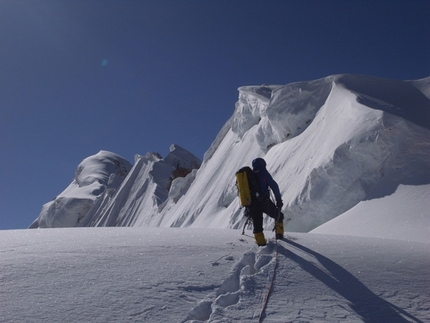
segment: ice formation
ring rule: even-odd
[[[232,116],[222,128],[205,155],[203,163],[184,149],[174,145],[165,160],[155,153],[137,157],[133,166],[116,156],[111,160],[121,160],[122,175],[113,167],[111,176],[104,172],[101,179],[97,167],[87,165],[80,176],[55,200],[46,204],[32,227],[79,226],[139,226],[237,228],[243,225],[244,218],[237,199],[234,177],[235,171],[258,157],[265,158],[270,172],[279,184],[284,202],[284,212],[290,220],[286,228],[291,231],[309,231],[349,210],[362,201],[376,199],[393,194],[400,185],[424,185],[430,183],[430,119],[429,78],[412,81],[391,80],[359,75],[334,75],[319,80],[280,85],[245,86],[239,88],[239,98]]]

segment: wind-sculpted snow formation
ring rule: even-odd
[[[156,212],[169,195],[169,188],[172,196],[185,193],[187,182],[178,189],[180,178],[190,173],[202,163],[199,159],[178,145],[171,145],[169,155],[164,159],[157,153],[149,152],[144,156],[136,155],[134,165],[117,155],[110,152],[102,151],[85,159],[77,168],[75,178],[68,188],[52,201],[44,205],[39,216],[29,228],[36,228],[82,226],[132,226],[136,220],[138,215],[149,211]]]
[[[76,200],[72,185],[54,201],[46,204],[32,227],[75,226],[140,226],[237,228],[243,226],[244,218],[238,202],[234,178],[235,171],[258,157],[265,157],[270,171],[279,184],[284,202],[284,211],[289,219],[287,231],[309,231],[349,210],[362,201],[376,199],[392,195],[401,183],[404,187],[430,184],[430,78],[413,81],[398,81],[358,75],[334,75],[319,80],[281,85],[246,86],[239,88],[239,99],[232,117],[225,124],[206,153],[202,165],[190,154],[186,164],[172,155],[163,160],[156,154],[148,154],[144,157],[138,156],[133,167],[127,167],[128,175],[101,190],[94,190],[86,197]],[[188,170],[170,184],[172,169],[176,168]],[[69,219],[58,222],[58,211],[70,207]],[[75,207],[81,212],[76,215]]]
[[[38,218],[31,224],[30,228],[69,227],[74,226],[82,220],[100,197],[108,195],[118,187],[130,170],[132,165],[122,157],[107,151],[100,151],[100,152],[83,160],[77,167],[73,181],[65,190],[54,199],[44,205]]]

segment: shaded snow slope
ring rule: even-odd
[[[363,201],[336,218],[322,225],[311,231],[313,233],[331,234],[355,236],[367,237],[424,242],[430,243],[430,218],[429,214],[430,206],[430,184],[425,185],[413,186],[400,185],[395,192],[391,195],[381,198]]]
[[[216,230],[157,228],[75,228],[67,229],[0,231],[0,251],[2,256],[1,323],[20,322],[36,323],[55,322],[154,322],[257,322],[276,267],[273,288],[263,315],[266,322],[430,322],[430,305],[429,283],[430,249],[428,244],[380,239],[293,233],[288,240],[279,241],[277,261],[275,245],[272,240],[267,247],[258,248],[249,235],[241,236],[239,230]]]
[[[234,174],[241,166],[250,165],[253,158],[262,157],[266,159],[269,170],[279,184],[284,202],[283,212],[291,219],[285,228],[290,231],[309,231],[349,210],[362,201],[377,199],[392,195],[401,184],[412,186],[430,184],[430,117],[429,78],[412,81],[389,80],[359,75],[334,75],[319,80],[280,85],[246,86],[239,88],[239,98],[233,114],[223,127],[206,153],[200,168],[166,186],[171,162],[160,162],[155,155],[138,158],[128,176],[114,194],[98,200],[87,216],[77,225],[90,226],[144,226],[218,228],[239,228],[245,221],[237,199]],[[153,176],[154,172],[163,176]]]
[[[429,77],[421,79],[409,81],[409,83],[415,87],[419,90],[428,98],[430,98],[430,77]]]

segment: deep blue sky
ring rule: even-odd
[[[337,73],[357,73],[396,79],[416,79],[430,76],[430,0],[416,1],[275,0],[248,1],[242,0],[116,0],[0,0],[0,162],[0,229],[26,228],[38,215],[42,206],[66,188],[72,180],[76,166],[85,158],[103,149],[115,152],[133,163],[134,155],[154,151],[166,156],[171,143],[177,143],[202,158],[222,126],[232,114],[238,97],[237,88],[244,85],[279,84],[316,79]]]

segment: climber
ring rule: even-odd
[[[283,239],[284,231],[283,223],[284,215],[281,211],[283,203],[278,185],[267,170],[265,160],[261,158],[257,158],[252,161],[253,171],[257,178],[261,189],[261,195],[259,199],[246,207],[245,214],[252,219],[254,228],[253,232],[256,241],[259,246],[263,246],[266,245],[266,240],[263,231],[263,212],[276,220],[275,229],[276,239]],[[269,188],[272,190],[276,200],[276,206],[270,198],[270,193]]]

